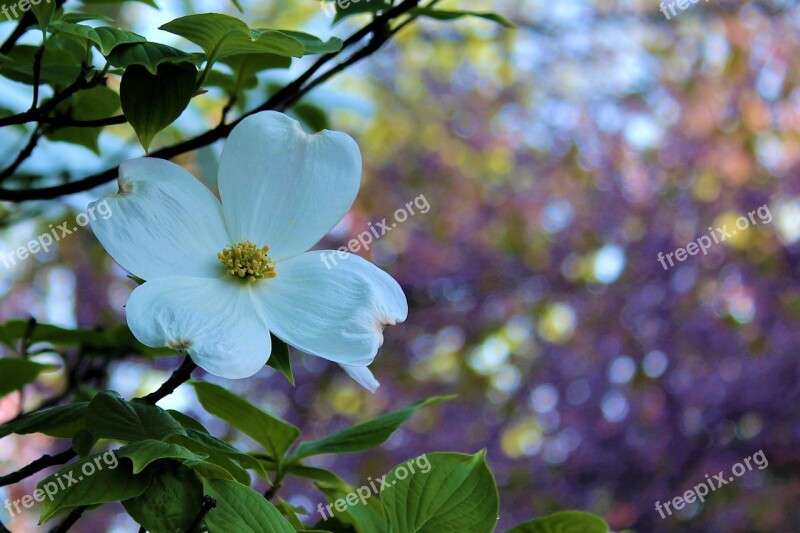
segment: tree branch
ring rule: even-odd
[[[356,32],[344,42],[341,50],[323,55],[314,64],[295,80],[277,92],[263,104],[230,124],[222,124],[194,138],[161,149],[149,154],[149,157],[167,159],[201,148],[227,136],[238,123],[249,115],[266,110],[284,110],[304,96],[319,84],[376,51],[389,38],[386,34],[388,23],[393,19],[408,12],[419,5],[419,0],[405,0],[377,17],[373,21]],[[91,189],[115,179],[118,174],[118,166],[76,181],[50,187],[20,190],[0,189],[0,200],[15,202],[50,199]],[[370,34],[374,34],[371,41],[347,60],[323,74],[320,82],[313,80],[305,85],[323,66],[340,55],[343,51],[357,43]]]
[[[217,507],[217,500],[210,496],[205,495],[203,499],[203,505],[199,513],[187,529],[187,533],[194,533],[199,532],[203,521],[210,511]]]
[[[32,134],[28,142],[21,152],[20,152],[15,160],[4,170],[0,174],[0,183],[15,173],[21,164],[30,157],[38,143],[44,133],[41,128],[37,127]]]
[[[197,365],[192,361],[191,357],[187,355],[181,365],[159,389],[140,399],[146,403],[154,404],[174,392],[177,387],[189,380],[193,371],[197,369]]]

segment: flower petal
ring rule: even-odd
[[[374,394],[381,384],[376,379],[367,366],[357,366],[341,364],[341,366],[349,376],[366,389]]]
[[[98,239],[111,256],[124,268],[136,276],[148,280],[170,276],[221,277],[224,273],[216,255],[229,244],[219,201],[205,186],[180,166],[160,159],[144,158],[125,162],[120,166],[119,193],[89,204],[89,214],[94,213],[91,226]]]
[[[234,128],[225,145],[221,156],[218,183],[226,222],[231,236],[236,241],[245,240],[270,247],[270,256],[276,260],[290,258],[309,250],[344,217],[356,197],[360,183],[362,167],[360,151],[354,140],[345,133],[326,131],[313,135],[305,134],[298,122],[283,114],[271,111],[256,114],[246,118]]]
[[[277,336],[302,351],[342,364],[365,366],[372,362],[383,342],[383,325],[404,322],[408,312],[407,300],[398,283],[389,275],[359,256],[347,254],[345,260],[337,255],[338,265],[328,269],[324,262],[328,255],[335,252],[319,251],[306,253],[276,265],[277,277],[255,285],[254,290],[264,321]]]
[[[151,347],[169,346],[175,349],[185,349],[197,365],[214,375],[231,379],[245,378],[253,375],[265,366],[271,352],[270,332],[258,318],[253,303],[251,287],[236,280],[171,277],[147,282],[134,290],[126,306],[127,322],[135,337],[144,344]]]

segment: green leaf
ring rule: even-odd
[[[362,0],[358,1],[352,0],[341,0],[335,2],[336,8],[336,15],[334,19],[334,23],[338,22],[343,19],[354,15],[366,13],[373,13],[386,10],[392,7],[392,3],[387,0]]]
[[[590,513],[579,511],[565,511],[552,514],[546,517],[531,520],[506,531],[506,533],[609,533],[608,525],[599,517]]]
[[[387,529],[382,505],[379,499],[375,497],[371,489],[366,486],[359,489],[365,500],[358,499],[355,505],[347,505],[343,512],[335,508],[336,501],[341,499],[344,503],[338,505],[344,505],[347,501],[348,495],[353,494],[358,495],[358,492],[351,489],[345,491],[322,484],[317,486],[326,496],[331,505],[330,511],[326,510],[323,518],[335,517],[344,524],[351,526],[358,533],[386,533]],[[368,489],[369,494],[365,493]]]
[[[197,71],[194,65],[185,62],[176,64],[166,63],[159,65],[156,75],[151,74],[144,66],[134,65],[127,68],[121,80],[120,95],[123,112],[136,133],[143,147],[147,150],[156,134],[174,122],[183,112],[189,104],[194,94],[197,76]]]
[[[124,501],[123,505],[132,518],[150,533],[169,533],[187,531],[203,507],[203,485],[192,470],[171,461],[163,461],[154,472],[151,484],[145,492],[137,497]]]
[[[60,21],[55,21],[50,24],[49,29],[53,31],[67,34],[85,39],[95,44],[104,56],[108,56],[113,49],[118,45],[142,42],[147,41],[144,37],[132,32],[112,27],[100,27],[94,28],[90,26],[70,22]]]
[[[287,344],[273,335],[271,333],[272,351],[267,364],[271,367],[277,370],[286,377],[289,382],[294,386],[295,384],[289,356],[289,349]]]
[[[217,478],[203,480],[205,493],[215,498],[217,502],[217,507],[209,512],[205,520],[210,531],[234,531],[238,533],[295,533],[294,529],[275,507],[260,494],[254,491],[250,487],[235,482]]]
[[[305,529],[304,525],[297,515],[297,511],[286,501],[279,497],[278,502],[275,506],[288,521],[293,528],[298,531],[301,531]]]
[[[89,456],[61,469],[57,472],[41,481],[37,486],[38,490],[44,492],[47,496],[43,498],[40,524],[44,523],[60,511],[83,506],[122,501],[139,496],[146,491],[150,483],[151,474],[146,472],[140,475],[134,475],[128,462],[119,460],[111,451]],[[67,487],[61,491],[59,481]]]
[[[133,464],[133,473],[137,474],[141,472],[153,462],[164,459],[171,459],[189,461],[203,461],[208,458],[208,454],[196,454],[182,446],[150,439],[133,443],[119,449],[117,453],[119,457],[124,457],[130,459]]]
[[[493,477],[485,461],[485,453],[481,452],[473,456],[453,453],[432,453],[427,455],[428,471],[413,460],[399,465],[386,476],[386,485],[382,486],[381,499],[384,506],[389,533],[438,533],[442,531],[467,531],[471,533],[492,533],[497,525],[499,498]],[[416,473],[410,473],[412,466],[417,466]]]
[[[301,42],[305,50],[305,54],[319,54],[337,52],[342,49],[343,41],[336,37],[331,37],[326,42],[317,37],[306,33],[286,30],[281,30],[280,32],[293,38]]]
[[[105,86],[100,86],[79,92],[69,99],[58,105],[55,111],[56,116],[78,120],[97,120],[111,117],[120,107],[120,99],[118,94]],[[84,146],[100,156],[98,139],[103,127],[92,128],[82,127],[66,127],[46,132],[45,137],[52,141],[61,141]]]
[[[494,22],[511,29],[516,28],[516,26],[505,18],[498,14],[489,12],[455,11],[436,10],[436,9],[420,7],[410,10],[412,14],[428,17],[443,21],[450,21],[459,19],[465,17],[476,17]]]
[[[66,347],[73,347],[84,345],[99,348],[105,348],[114,346],[103,333],[92,330],[73,330],[47,324],[37,323],[29,339],[29,343],[47,342],[55,346]],[[28,326],[28,320],[13,319],[0,326],[0,341],[16,351],[16,345],[26,333]]]
[[[30,7],[41,27],[47,27],[50,23],[56,10],[56,6],[54,1],[39,0],[38,4],[31,2]]]
[[[87,429],[82,429],[76,433],[72,440],[72,449],[81,457],[85,457],[91,453],[91,451],[98,440]]]
[[[330,129],[330,124],[326,112],[321,108],[312,104],[300,103],[292,107],[290,111],[294,115],[312,130],[318,132],[326,129]]]
[[[87,414],[87,428],[96,437],[131,442],[135,442],[150,439],[161,440],[169,435],[176,434],[186,434],[186,430],[167,413],[159,407],[136,400],[132,401],[127,401],[121,398],[118,393],[111,391],[105,391],[98,394],[90,403]]]
[[[419,409],[450,400],[454,396],[440,396],[417,402],[399,411],[393,412],[347,429],[341,432],[317,441],[306,442],[300,445],[297,451],[289,462],[293,462],[308,456],[335,453],[351,453],[375,448],[383,443],[404,423]]]
[[[210,463],[228,472],[230,478],[246,484],[250,482],[250,477],[244,468],[254,470],[263,479],[269,482],[269,477],[260,462],[248,455],[241,452],[227,443],[206,433],[186,428],[187,435],[173,435],[165,439],[171,443],[176,443],[195,453],[209,456],[204,463]]]
[[[73,23],[78,23],[86,21],[93,20],[109,23],[114,22],[114,19],[108,16],[94,13],[74,12],[70,12],[68,13],[63,13],[58,20]]]
[[[27,415],[14,421],[0,425],[0,439],[10,434],[25,434],[40,433],[59,438],[73,438],[85,427],[85,417],[89,402],[78,402],[67,405],[55,407]]]
[[[14,391],[21,389],[26,385],[35,381],[41,372],[49,372],[59,369],[57,365],[39,363],[23,358],[2,358],[0,361],[0,376],[2,376],[2,380],[0,380],[0,398]]]
[[[74,82],[81,73],[81,62],[85,54],[85,50],[78,42],[71,38],[53,36],[49,40],[41,60],[40,77],[40,82],[57,87],[67,86]],[[29,45],[17,45],[9,53],[7,57],[14,61],[11,65],[3,64],[0,71],[5,77],[18,82],[32,85],[34,80],[33,70],[34,60],[38,47]]]
[[[255,88],[258,83],[256,73],[269,69],[276,68],[287,68],[291,66],[292,59],[288,57],[273,55],[275,54],[239,54],[223,59],[221,62],[230,66],[234,74],[234,81],[228,89],[232,92],[237,93],[245,89]],[[215,71],[211,71],[210,75],[219,74]],[[209,84],[211,84],[211,80],[209,75]]]
[[[296,39],[277,30],[251,30],[243,21],[227,15],[212,13],[185,16],[174,20],[160,27],[160,29],[183,37],[199,46],[204,50],[210,65],[215,61],[231,55],[247,53],[267,53],[290,57],[302,57],[305,50],[302,43]]]
[[[232,426],[249,436],[273,455],[279,463],[284,454],[300,434],[300,430],[294,426],[265,412],[233,393],[217,385],[203,382],[193,382],[199,401],[203,407],[211,414],[227,422]]]
[[[156,75],[159,66],[163,63],[178,63],[187,62],[195,64],[201,63],[204,58],[202,54],[190,54],[169,46],[158,43],[146,42],[142,43],[126,44],[115,47],[108,56],[108,62],[114,67],[127,68],[133,65],[140,65],[146,67],[151,74]]]

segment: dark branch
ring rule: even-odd
[[[190,379],[192,373],[198,366],[192,361],[191,357],[187,355],[179,368],[173,372],[171,376],[159,389],[140,399],[148,404],[155,404],[162,399],[173,393],[176,388]]]
[[[43,131],[38,127],[32,134],[27,144],[10,165],[0,173],[0,183],[15,173],[21,164],[30,157],[37,145],[43,134]]]
[[[49,530],[49,533],[65,533],[79,520],[86,509],[86,507],[81,507],[73,510],[63,521],[53,528]]]
[[[206,495],[203,499],[203,505],[201,510],[192,523],[187,529],[187,533],[195,533],[200,531],[202,523],[205,518],[212,509],[216,508],[218,502],[213,497]]]
[[[306,84],[323,66],[340,55],[344,51],[371,34],[373,38],[367,45],[344,62],[322,75],[322,81],[326,80],[376,51],[387,39],[387,25],[391,20],[408,12],[419,5],[419,0],[405,0],[377,17],[370,23],[355,33],[345,41],[341,50],[323,55],[306,71],[299,77],[273,95],[267,102],[230,124],[222,124],[198,136],[151,153],[149,157],[168,159],[201,148],[227,136],[234,127],[244,118],[254,113],[266,110],[285,110],[322,82],[312,81]],[[94,175],[72,182],[46,188],[18,190],[0,189],[0,200],[15,202],[50,199],[91,189],[115,179],[118,173],[118,167],[113,167]]]
[[[74,450],[70,449],[62,452],[54,456],[45,455],[19,470],[8,475],[0,477],[0,487],[17,483],[47,468],[63,464],[77,455]]]

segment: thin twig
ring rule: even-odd
[[[20,152],[13,162],[5,169],[0,174],[0,183],[14,174],[21,164],[25,162],[32,154],[44,133],[41,128],[37,127],[32,134],[26,145]]]
[[[187,355],[181,365],[159,389],[140,399],[148,404],[155,404],[165,397],[173,393],[176,388],[190,379],[192,373],[198,366],[192,361],[191,357]]]
[[[53,456],[45,455],[19,470],[5,476],[0,476],[0,487],[17,483],[49,467],[60,465],[65,463],[77,455],[74,450],[68,449]]]
[[[217,507],[217,501],[212,496],[205,495],[203,499],[203,504],[201,510],[195,518],[191,525],[186,529],[187,533],[194,533],[200,531],[203,521],[210,511]]]
[[[33,97],[30,109],[31,111],[36,109],[38,105],[39,95],[39,87],[41,79],[41,64],[46,44],[46,40],[37,50],[34,57],[33,70]]]
[[[79,520],[86,509],[86,507],[80,507],[75,509],[61,522],[56,526],[48,531],[50,533],[65,533]]]

